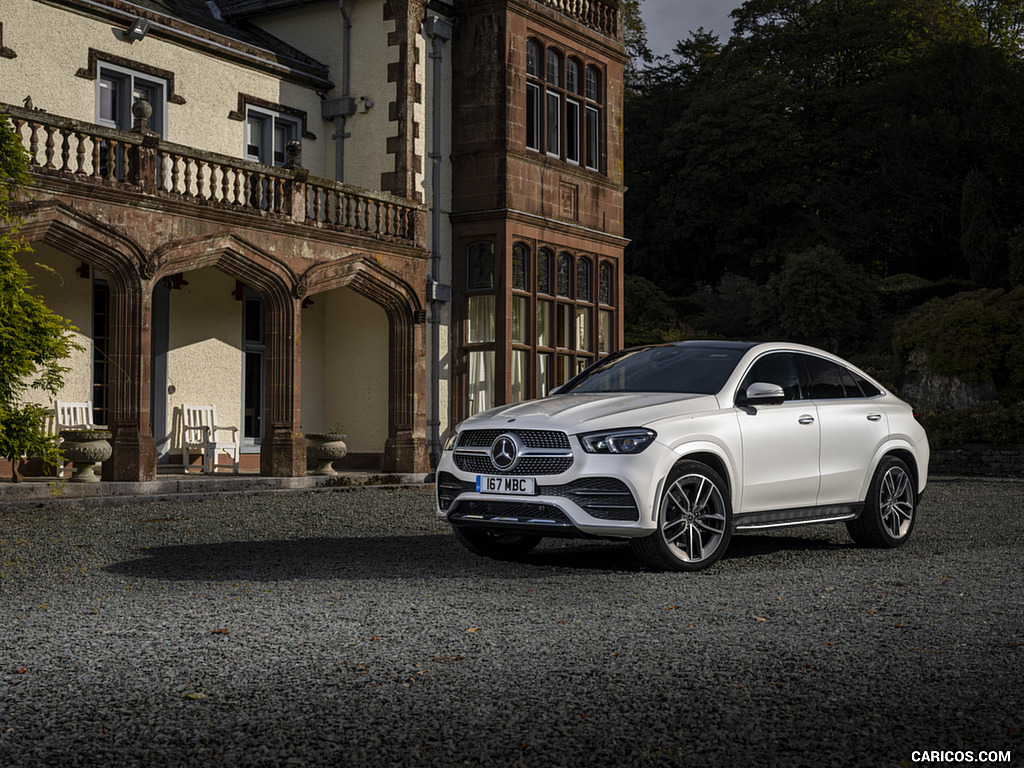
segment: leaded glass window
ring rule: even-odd
[[[559,296],[566,297],[570,297],[571,279],[571,256],[567,253],[563,252],[558,254],[557,267],[557,292]]]
[[[540,47],[536,41],[528,39],[526,51],[527,76],[540,77]]]
[[[575,59],[567,59],[566,66],[567,90],[576,94],[580,93],[579,64]]]
[[[527,246],[521,243],[517,243],[513,246],[512,269],[512,286],[514,290],[520,290],[524,291],[528,290],[527,269],[528,250]]]
[[[550,251],[542,248],[538,251],[537,262],[537,289],[538,293],[552,295],[551,268],[551,263],[552,255]]]
[[[561,80],[560,65],[561,59],[557,51],[549,48],[547,52],[546,61],[546,82],[550,85],[557,87],[561,85]]]
[[[580,258],[577,263],[577,293],[576,298],[581,301],[591,301],[590,268],[590,261],[585,258]]]
[[[606,305],[612,304],[611,267],[607,262],[600,263],[599,272],[599,302]]]
[[[494,287],[494,246],[490,243],[477,243],[469,248],[467,259],[467,290],[489,289]]]
[[[527,148],[574,165],[600,172],[604,151],[601,143],[605,141],[603,91],[603,75],[600,67],[587,63],[571,52],[565,54],[553,47],[547,47],[540,40],[531,39],[526,42],[525,126],[524,139]]]

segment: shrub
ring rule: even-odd
[[[961,293],[946,299],[933,299],[914,311],[894,332],[893,351],[903,363],[915,348],[925,353],[928,368],[937,374],[959,378],[969,384],[977,385],[994,382],[1002,402],[1014,402],[1024,399],[1024,287],[1018,287],[1010,291],[987,289]]]
[[[1010,404],[989,404],[968,409],[923,413],[922,422],[927,432],[931,448],[935,450],[975,443],[983,443],[995,445],[1024,444],[1024,401]]]

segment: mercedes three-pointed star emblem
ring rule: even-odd
[[[511,433],[505,433],[497,437],[492,444],[489,451],[490,460],[494,467],[500,471],[507,471],[513,468],[518,462],[521,450],[521,444],[517,436]]]

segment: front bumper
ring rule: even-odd
[[[457,464],[455,452],[445,450],[436,474],[437,515],[453,525],[512,531],[548,536],[589,536],[627,538],[648,535],[654,528],[654,501],[658,489],[660,444],[655,443],[639,454],[627,455],[587,454],[575,436],[569,436],[570,458],[560,462],[533,461],[507,474],[487,466],[475,457]],[[484,493],[477,490],[477,475],[531,477],[535,484],[535,493],[528,495]],[[533,474],[540,467],[549,474]]]

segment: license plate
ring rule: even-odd
[[[476,491],[480,493],[496,494],[535,495],[535,478],[491,476],[476,476]]]

